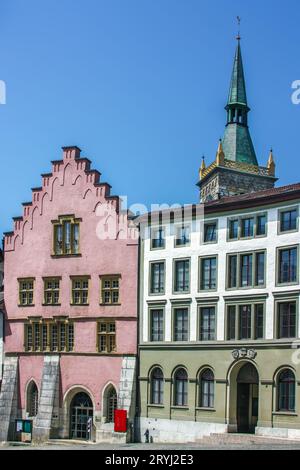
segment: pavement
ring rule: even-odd
[[[42,445],[37,445],[18,443],[7,443],[0,445],[0,450],[82,450],[121,451],[127,451],[134,454],[134,450],[157,451],[186,451],[209,450],[300,450],[300,440],[293,441],[289,439],[271,438],[262,437],[251,435],[227,434],[223,435],[213,435],[204,438],[194,443],[173,444],[163,443],[154,443],[148,444],[144,443],[112,444],[81,441],[59,440],[49,441]]]

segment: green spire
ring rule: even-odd
[[[232,75],[228,100],[228,105],[235,104],[239,103],[247,106],[247,101],[245,81],[241,51],[240,41],[238,38],[238,42],[236,50]]]
[[[248,127],[248,113],[250,110],[247,103],[247,99],[245,82],[240,42],[240,37],[238,36],[238,42],[236,50],[230,86],[228,101],[226,108],[227,114],[227,123],[223,140],[223,148],[226,159],[258,166],[257,159]]]

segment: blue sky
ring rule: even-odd
[[[102,179],[112,184],[114,194],[128,194],[130,203],[188,203],[198,201],[198,192],[195,185],[202,154],[211,162],[214,158],[219,137],[223,135],[226,115],[224,111],[235,49],[236,16],[241,15],[242,49],[249,103],[252,109],[250,116],[250,129],[260,164],[266,164],[270,147],[273,146],[281,185],[299,181],[298,175],[300,107],[291,103],[291,83],[300,78],[300,31],[299,26],[300,4],[298,0],[238,0],[33,0],[0,0],[0,79],[5,81],[7,88],[7,105],[0,105],[1,210],[0,215],[0,232],[12,229],[11,217],[22,214],[21,202],[31,200],[31,187],[41,185],[40,173],[51,171],[50,160],[61,158],[62,145],[78,145],[102,174]]]

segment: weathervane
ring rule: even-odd
[[[240,28],[241,20],[240,16],[237,16],[238,30],[237,40],[240,40],[241,39],[240,32]]]

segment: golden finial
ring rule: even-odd
[[[203,155],[202,160],[201,166],[199,171],[200,179],[202,178],[203,174],[204,170],[205,172],[206,166],[205,162],[205,158]]]
[[[271,176],[275,176],[275,169],[276,165],[275,165],[273,153],[273,149],[271,147],[270,152],[267,165],[269,175]]]
[[[224,165],[225,161],[225,155],[223,150],[222,141],[223,140],[219,139],[219,143],[217,152],[216,157],[216,163],[219,167],[220,166]]]

